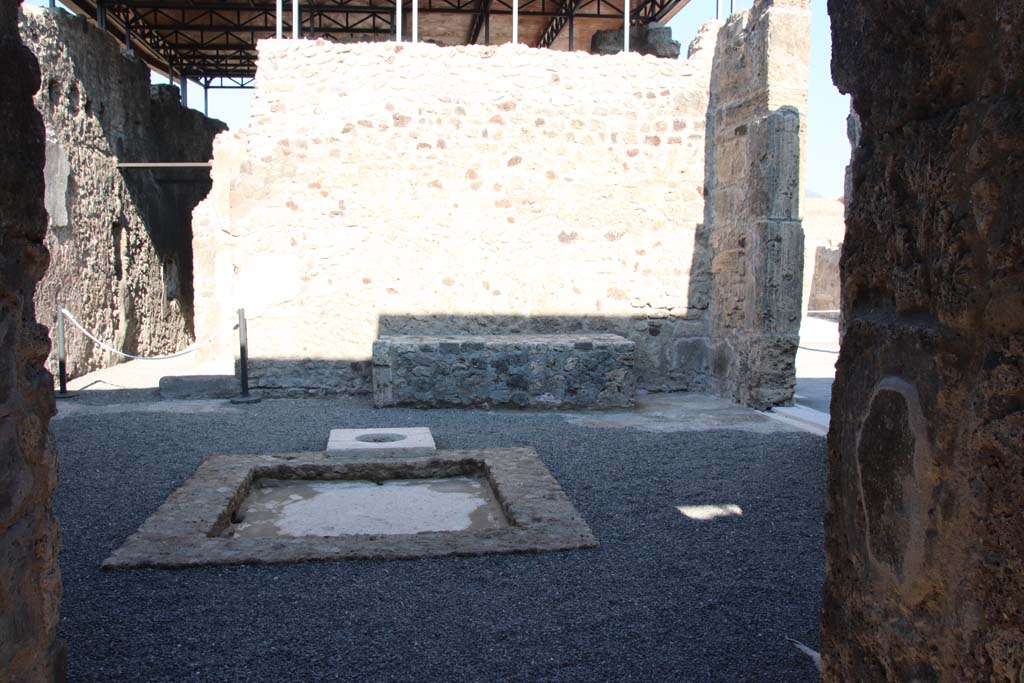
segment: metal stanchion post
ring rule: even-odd
[[[66,347],[65,330],[63,310],[63,306],[59,303],[57,306],[58,350],[58,374],[59,390],[57,394],[57,398],[71,398],[78,395],[67,391]]]
[[[240,353],[240,374],[241,392],[240,396],[231,400],[232,403],[255,403],[260,401],[260,398],[251,396],[249,391],[248,374],[248,352],[247,329],[244,308],[239,308],[238,313],[239,345]]]

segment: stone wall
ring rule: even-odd
[[[840,286],[839,279],[839,254],[845,231],[845,206],[842,198],[804,198],[802,205],[802,224],[804,236],[803,307],[805,312],[809,310],[838,310]],[[838,314],[822,315],[838,320]]]
[[[840,292],[839,269],[841,250],[841,244],[834,248],[821,246],[816,248],[813,255],[813,271],[809,285],[805,285],[805,289],[808,293],[805,308],[815,317],[838,321],[841,297]]]
[[[635,341],[640,385],[654,390],[702,389],[707,386],[705,323],[709,285],[707,247],[702,238],[705,122],[715,25],[703,32],[689,61],[635,55],[598,56],[530,49],[523,46],[441,48],[424,44],[334,44],[318,41],[261,41],[257,87],[247,128],[219,137],[215,146],[212,193],[195,213],[196,331],[200,338],[231,328],[239,306],[247,310],[253,386],[266,392],[368,392],[371,346],[378,334],[616,333]],[[214,352],[231,357],[235,345],[229,336]]]
[[[809,0],[757,0],[750,11],[734,14],[720,32],[714,60],[708,116],[708,144],[706,221],[712,258],[712,298],[709,326],[713,347],[711,367],[716,390],[742,403],[759,409],[790,402],[795,384],[795,357],[799,336],[803,258],[803,234],[800,220],[801,178],[805,131],[810,30]]]
[[[862,128],[852,168],[852,189],[842,261],[844,338],[833,392],[826,527],[827,574],[822,631],[825,681],[1020,681],[1024,675],[1024,339],[1024,47],[1024,5],[1017,0],[904,0],[897,10],[891,3],[829,0],[833,34],[833,76],[840,89],[851,94]]]
[[[629,408],[635,403],[636,377],[634,372],[635,344],[620,336],[607,334],[531,335],[516,334],[476,336],[397,336],[377,340],[373,346],[373,389],[375,406],[411,405],[425,407],[449,407],[456,406],[566,409]]]
[[[47,424],[55,411],[51,376],[43,367],[49,348],[47,329],[36,322],[32,295],[47,266],[48,256],[44,241],[46,222],[43,175],[45,135],[42,121],[31,100],[40,83],[39,68],[31,52],[20,43],[17,24],[19,1],[0,0],[0,221],[0,679],[17,683],[63,680],[63,646],[55,640],[61,585],[58,563],[59,532],[51,504],[57,476],[56,454]]]
[[[24,39],[40,60],[43,85],[35,100],[47,128],[46,203],[50,218],[47,242],[53,261],[37,292],[36,303],[40,318],[53,325],[59,300],[96,336],[129,353],[149,355],[178,351],[193,338],[191,210],[209,191],[210,181],[206,170],[157,170],[117,169],[118,161],[207,161],[211,158],[212,139],[224,126],[180,105],[177,87],[149,85],[150,73],[140,60],[125,55],[113,38],[99,31],[82,17],[35,7],[24,7],[21,23]],[[68,369],[73,376],[119,361],[68,326]]]

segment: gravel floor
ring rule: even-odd
[[[68,641],[70,681],[793,681],[817,681],[812,663],[785,640],[788,635],[816,648],[822,576],[825,439],[804,433],[755,434],[733,431],[651,433],[630,429],[587,429],[550,415],[444,410],[374,410],[362,399],[273,400],[254,405],[183,412],[78,412],[52,422],[60,450],[61,484],[56,506],[62,527],[63,596],[60,636]],[[351,562],[218,568],[101,572],[96,566],[181,484],[208,454],[322,450],[331,427],[429,426],[440,448],[532,446],[562,485],[601,543],[600,549],[549,554],[388,562]],[[683,517],[677,504],[733,503],[743,507],[743,516],[701,522]]]

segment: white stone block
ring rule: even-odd
[[[436,452],[436,446],[429,428],[417,427],[419,428],[378,428],[356,429],[335,429],[331,430],[326,450],[330,453],[351,455],[404,456],[430,456]]]

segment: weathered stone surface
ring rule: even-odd
[[[814,268],[806,310],[816,312],[812,315],[838,321],[839,316],[838,312],[840,303],[840,289],[839,268],[841,249],[841,244],[839,248],[818,247],[815,251],[814,258]]]
[[[616,335],[507,335],[495,336],[389,337],[376,341],[373,346],[374,404],[378,407],[399,405],[436,406],[511,406],[527,408],[603,408],[632,406],[635,402],[636,380],[634,369],[635,344]]]
[[[714,386],[719,392],[751,407],[765,408],[790,402],[795,384],[795,359],[801,313],[803,242],[800,213],[809,49],[809,0],[757,0],[751,10],[734,14],[720,32],[712,75],[708,123],[707,181],[708,197],[705,208],[711,255],[712,297],[708,332],[713,344],[711,367]]]
[[[160,567],[356,559],[405,559],[442,556],[523,553],[596,547],[597,543],[588,526],[532,448],[438,451],[432,459],[366,456],[340,456],[323,453],[211,456],[205,460],[194,476],[172,494],[157,511],[102,564],[103,568]],[[322,480],[373,480],[462,476],[482,473],[493,487],[509,525],[505,528],[408,534],[313,537],[244,538],[231,535],[232,515],[245,498],[255,478]]]
[[[206,170],[171,170],[117,169],[118,161],[208,161],[212,155],[212,138],[226,127],[180,105],[177,87],[150,85],[150,72],[140,60],[125,55],[114,40],[78,15],[26,6],[20,21],[25,42],[40,59],[43,86],[34,100],[47,128],[46,203],[51,220],[47,240],[52,262],[36,293],[35,302],[40,318],[53,325],[58,301],[64,303],[81,323],[103,340],[130,354],[155,355],[180,350],[193,338],[191,211],[211,186]],[[68,373],[78,375],[122,360],[101,349],[68,324]],[[51,352],[50,367],[55,368],[55,351]]]
[[[634,26],[630,28],[630,52],[636,52],[640,54],[673,59],[679,58],[681,51],[681,46],[679,42],[672,39],[672,28],[653,22],[644,26]],[[616,54],[623,51],[624,43],[623,29],[595,31],[591,40],[591,53],[605,55]]]
[[[613,333],[635,341],[640,385],[653,390],[705,390],[709,357],[703,316],[709,304],[706,242],[699,240],[703,213],[704,131],[713,40],[706,39],[690,60],[662,60],[633,54],[608,57],[506,46],[450,47],[388,43],[341,45],[318,41],[263,41],[252,115],[246,128],[217,138],[211,194],[195,212],[197,335],[201,339],[230,329],[241,306],[249,313],[250,372],[253,391],[272,394],[370,392],[372,340],[390,335]],[[226,360],[236,352],[229,335],[209,354]]]
[[[48,432],[48,421],[55,411],[51,378],[44,365],[50,345],[46,328],[36,322],[32,295],[47,266],[48,254],[45,244],[44,175],[45,134],[42,121],[31,100],[40,83],[38,62],[19,39],[17,22],[19,1],[0,0],[0,679],[28,683],[63,679],[63,645],[55,640],[61,585],[58,563],[59,533],[51,502],[57,479],[56,451]]]
[[[331,429],[326,450],[336,456],[358,455],[419,457],[430,456],[436,453],[436,445],[430,429],[425,427],[407,428]]]
[[[177,400],[219,398],[231,398],[239,395],[241,390],[239,379],[232,375],[179,375],[162,377],[159,381],[159,390],[161,398],[168,400]]]
[[[896,10],[891,3],[831,0],[834,79],[842,91],[850,93],[862,127],[852,166],[852,185],[841,265],[844,333],[832,403],[826,531],[827,575],[821,638],[825,681],[1020,681],[1024,671],[1024,239],[1024,12],[1017,0],[905,0]]]
[[[801,207],[804,236],[803,304],[804,310],[839,310],[839,253],[845,232],[845,204],[843,198],[817,198],[805,197]],[[838,320],[838,313],[833,317]]]

